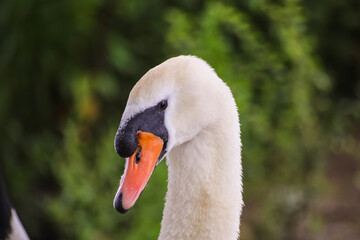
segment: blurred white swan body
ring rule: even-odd
[[[207,63],[195,56],[179,56],[168,60],[147,72],[139,81],[132,90],[120,124],[124,124],[135,114],[155,105],[163,99],[168,99],[168,105],[165,115],[165,124],[169,134],[167,146],[168,186],[159,240],[197,240],[234,240],[238,239],[239,233],[240,217],[243,203],[242,196],[242,181],[240,128],[236,104],[229,88],[217,75]]]

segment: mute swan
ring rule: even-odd
[[[114,206],[119,212],[124,213],[132,207],[142,192],[156,165],[167,156],[168,174],[168,190],[166,196],[159,239],[196,240],[222,240],[234,240],[238,238],[240,218],[243,203],[242,196],[242,181],[240,129],[236,105],[230,90],[207,63],[195,56],[179,56],[168,60],[147,72],[137,83],[130,93],[115,139],[115,149],[120,156],[126,158],[125,171],[120,181],[120,185],[114,200]]]

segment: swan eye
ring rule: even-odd
[[[167,100],[162,100],[161,103],[160,101],[158,105],[161,110],[165,110],[167,108],[168,104],[167,105]]]
[[[136,156],[135,163],[138,164],[141,158],[141,148],[139,148],[136,154]]]

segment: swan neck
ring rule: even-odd
[[[162,226],[159,239],[163,240],[168,239],[225,239],[229,240],[238,238],[239,230],[239,225],[242,203],[241,165],[239,128],[237,121],[232,124],[234,132],[229,132],[219,127],[209,127],[204,129],[193,139],[173,149],[169,154],[167,162],[168,166],[168,189],[165,206],[163,214]]]

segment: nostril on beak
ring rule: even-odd
[[[141,147],[139,147],[139,149],[137,151],[136,156],[135,163],[138,164],[141,158]]]

